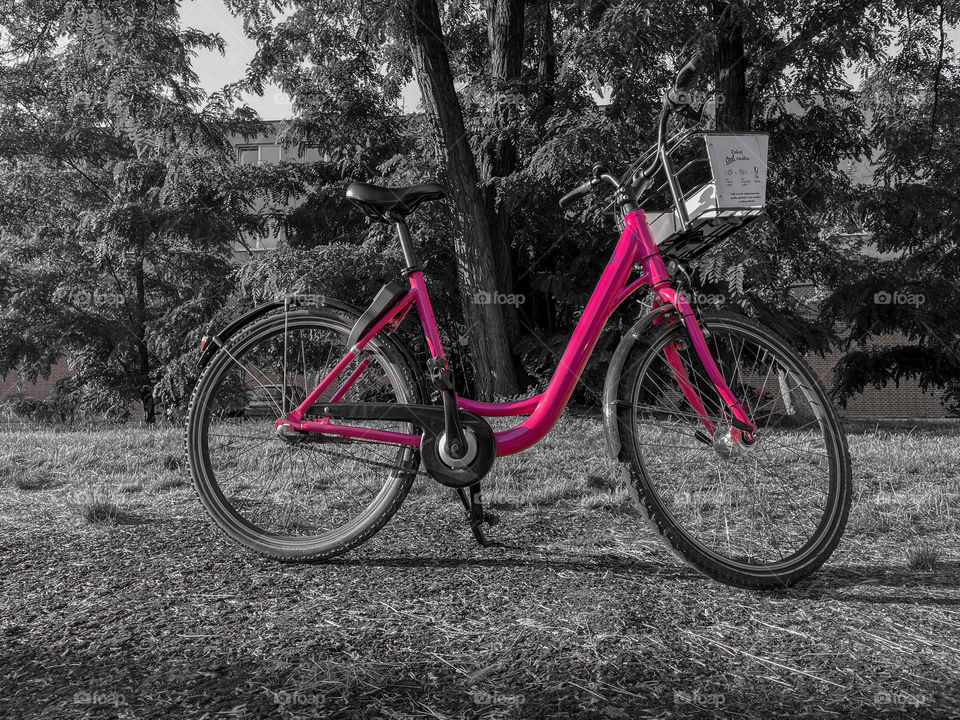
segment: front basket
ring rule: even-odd
[[[690,260],[702,254],[731,234],[764,213],[765,202],[768,136],[764,133],[746,134],[724,133],[704,133],[705,143],[713,180],[708,183],[702,184],[685,194],[683,200],[690,221],[688,231],[684,234],[677,209],[647,212],[646,217],[655,241],[663,255],[671,259]],[[680,174],[697,161],[682,168]]]

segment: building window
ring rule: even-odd
[[[251,164],[255,164],[259,163],[260,157],[260,151],[259,146],[238,147],[238,160],[241,165]]]
[[[263,164],[275,164],[281,162],[281,150],[280,146],[273,144],[266,144],[259,146],[260,152],[259,161]]]

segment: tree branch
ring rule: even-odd
[[[944,60],[944,53],[946,36],[944,26],[944,5],[942,0],[939,5],[939,17],[938,21],[940,38],[937,65],[933,89],[933,101],[931,113],[931,129],[936,128],[936,118],[938,109],[940,84]]]

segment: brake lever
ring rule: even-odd
[[[638,198],[641,197],[651,189],[655,183],[654,177],[650,177],[643,175],[642,179],[637,184],[633,186],[635,193]]]

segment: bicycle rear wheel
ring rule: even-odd
[[[192,397],[186,433],[187,452],[196,491],[210,516],[232,539],[265,556],[286,561],[318,561],[343,553],[372,537],[393,515],[405,499],[419,466],[419,451],[408,446],[362,441],[344,441],[329,435],[307,434],[295,441],[278,437],[274,421],[300,404],[347,352],[347,338],[355,320],[350,314],[326,307],[266,316],[215,353],[202,375]],[[412,369],[391,339],[378,336],[349,364],[313,406],[317,411],[362,363],[367,363],[341,400],[345,402],[423,402]],[[376,428],[414,434],[415,430],[408,422],[377,422]]]
[[[704,313],[703,326],[710,350],[726,381],[758,427],[756,444],[730,445],[731,414],[702,367],[676,317],[652,328],[634,347],[620,380],[617,415],[622,447],[621,458],[629,466],[631,495],[670,548],[699,570],[724,583],[751,588],[787,586],[815,572],[833,553],[845,527],[851,499],[851,468],[846,442],[838,417],[821,383],[803,359],[774,333],[748,318],[726,313]],[[668,357],[673,349],[716,431],[709,434],[699,414],[682,391]]]

